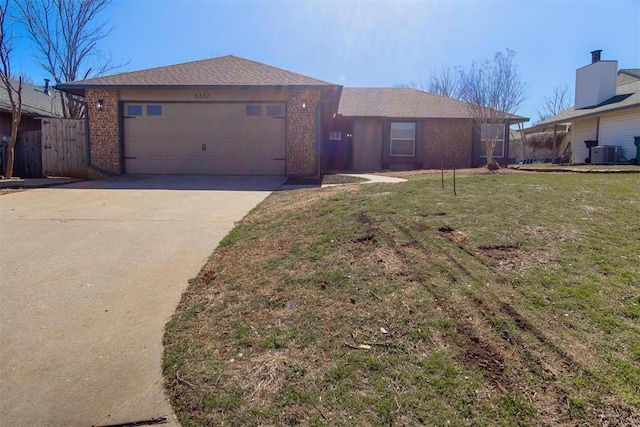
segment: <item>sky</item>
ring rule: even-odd
[[[553,1],[531,0],[361,1],[289,1],[147,0],[114,0],[96,19],[112,25],[112,31],[97,46],[101,52],[126,65],[116,72],[132,71],[232,54],[345,86],[362,87],[388,87],[414,81],[427,81],[431,71],[440,67],[468,66],[473,61],[480,61],[508,48],[516,52],[515,62],[529,96],[516,113],[535,119],[543,97],[552,95],[554,88],[567,86],[573,97],[576,69],[591,63],[591,50],[602,49],[602,59],[619,61],[619,68],[640,68],[640,0],[559,0]],[[38,65],[36,53],[27,37],[19,37],[15,47],[14,67],[39,84],[48,76]],[[18,36],[23,34],[19,23],[13,29]]]

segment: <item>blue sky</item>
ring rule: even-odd
[[[130,61],[122,71],[130,71],[232,54],[347,86],[380,87],[427,79],[432,68],[443,66],[467,65],[472,61],[492,57],[495,52],[509,48],[517,51],[516,62],[530,96],[517,113],[534,118],[536,106],[558,86],[568,86],[572,95],[576,68],[590,64],[590,50],[603,49],[602,59],[618,59],[620,68],[640,68],[640,0],[579,1],[569,0],[545,1],[506,0],[426,1],[269,1],[159,0],[114,0],[100,17],[113,25],[113,30],[98,47],[118,61]],[[14,65],[38,83],[46,77],[33,58],[34,53],[26,39],[20,39]]]

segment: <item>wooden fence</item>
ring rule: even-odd
[[[42,153],[41,130],[30,130],[19,133],[14,152],[14,167],[13,171],[14,176],[18,176],[24,178],[40,178],[43,176],[42,157]]]
[[[42,120],[42,171],[45,176],[64,176],[82,178],[87,178],[90,174],[90,170],[86,164],[86,138],[85,121],[81,119],[65,119],[47,118]]]

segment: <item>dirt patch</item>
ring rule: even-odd
[[[482,245],[478,247],[479,254],[495,269],[502,272],[521,272],[540,265],[550,265],[557,252],[551,249],[547,250],[525,250],[518,245],[510,244],[496,244],[494,245]]]
[[[390,234],[386,232],[376,225],[375,221],[364,213],[362,211],[358,216],[358,221],[363,224],[367,226],[367,231],[366,236],[379,236],[386,242],[389,247],[394,248],[398,247],[395,240]]]
[[[459,246],[464,246],[468,243],[468,239],[465,233],[445,225],[438,228],[438,232],[445,234],[448,239],[454,243]]]
[[[277,393],[282,387],[286,379],[287,371],[292,362],[283,353],[275,352],[268,352],[268,353],[258,356],[250,360],[249,363],[252,367],[253,374],[250,378],[246,378],[245,388],[251,391],[249,395],[251,401],[263,401],[265,397]]]
[[[503,384],[504,379],[502,375],[505,368],[504,360],[500,353],[489,344],[480,339],[473,331],[471,326],[466,322],[462,321],[457,324],[457,332],[463,336],[466,343],[466,348],[461,358],[465,364],[475,366],[485,371],[487,376],[503,393],[507,392]]]

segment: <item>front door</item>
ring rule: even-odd
[[[352,133],[346,126],[339,129],[329,131],[328,136],[326,157],[327,155],[327,166],[329,170],[341,171],[352,170],[353,146],[353,138]]]

